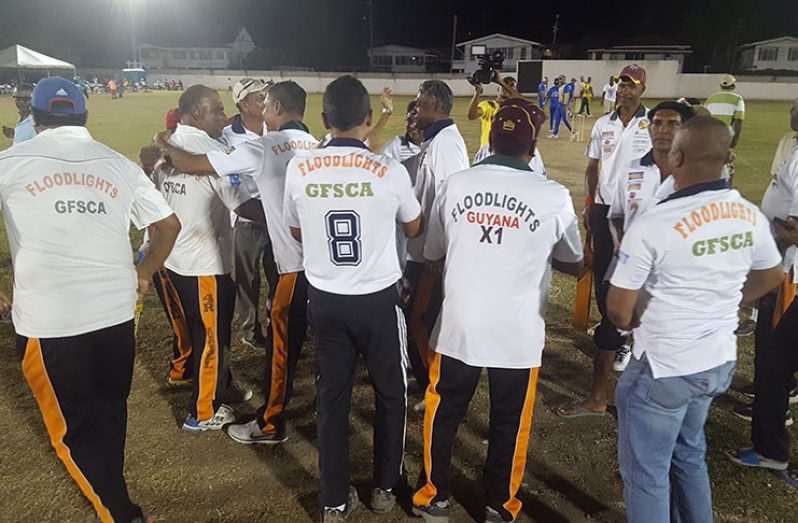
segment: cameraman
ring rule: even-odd
[[[485,89],[481,83],[473,83],[475,91],[469,106],[468,113],[468,120],[475,120],[480,119],[481,125],[480,148],[488,143],[491,124],[495,113],[502,101],[510,98],[509,93],[505,85],[509,86],[515,90],[517,83],[514,77],[508,77],[503,80],[503,84],[498,82],[500,78],[497,71],[494,76],[493,82],[499,84],[501,88],[496,99],[479,101]]]

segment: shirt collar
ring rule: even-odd
[[[278,131],[289,130],[300,130],[308,133],[309,129],[302,121],[298,120],[292,120],[287,122],[280,127]]]
[[[632,118],[638,118],[646,116],[646,109],[641,103]],[[619,109],[616,109],[611,115],[610,119],[614,121],[619,119],[620,116]]]
[[[693,196],[706,191],[712,191],[730,189],[729,183],[725,180],[722,179],[713,181],[701,183],[692,185],[684,189],[678,190],[671,195],[658,203],[662,203],[684,197]]]
[[[424,141],[428,141],[432,139],[442,130],[447,127],[454,125],[454,121],[451,119],[445,119],[436,122],[427,127],[424,131]]]
[[[353,138],[333,138],[327,143],[326,147],[355,147],[359,148],[368,149],[364,142]]]
[[[240,113],[234,116],[231,126],[232,131],[237,134],[246,134],[248,130],[244,127],[242,119]]]
[[[640,159],[640,164],[643,166],[649,166],[654,165],[653,148]]]
[[[496,154],[489,156],[475,165],[498,165],[520,170],[529,171],[533,171],[528,164],[518,157]]]
[[[66,137],[87,139],[91,139],[91,136],[87,128],[83,126],[61,126],[58,127],[46,129],[40,132],[38,136],[51,136]]]

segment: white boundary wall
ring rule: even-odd
[[[221,90],[228,89],[228,76],[234,84],[242,76],[276,80],[291,79],[297,82],[309,93],[322,93],[329,83],[345,72],[337,73],[322,73],[303,71],[240,71],[230,70],[208,71],[181,71],[160,70],[150,73],[150,81],[162,78],[182,80],[186,86],[199,83]],[[669,60],[657,61],[641,61],[637,63],[647,69],[647,87],[645,98],[676,98],[684,96],[704,99],[719,89],[721,74],[688,74],[678,73],[678,62]],[[393,75],[384,73],[354,73],[372,94],[377,94],[386,86],[392,88],[396,95],[415,95],[420,83],[426,79],[437,78],[447,82],[456,96],[471,96],[474,91],[463,75],[402,73]],[[565,74],[568,79],[583,76],[593,78],[594,92],[600,97],[601,89],[611,74],[618,74],[628,61],[551,60],[543,62],[543,75],[551,79],[560,74]],[[798,82],[776,82],[769,78],[738,78],[737,92],[747,99],[791,101],[798,97]],[[492,88],[486,88],[486,92],[489,96]]]

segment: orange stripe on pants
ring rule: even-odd
[[[528,386],[519,424],[511,473],[511,479],[509,489],[509,500],[502,506],[513,515],[513,519],[516,519],[522,506],[521,502],[516,496],[521,484],[524,474],[534,405],[539,368],[532,368],[530,372]]]
[[[185,315],[178,293],[170,279],[167,270],[162,267],[158,272],[162,287],[167,311],[174,333],[177,339],[177,345],[179,356],[171,361],[170,377],[174,380],[182,380],[187,378],[185,371],[186,363],[192,352],[191,340]]]
[[[215,276],[199,276],[198,280],[200,313],[205,330],[205,344],[201,357],[199,372],[199,384],[196,408],[198,421],[206,421],[211,419],[215,413],[213,404],[216,394],[218,371],[220,365],[219,356],[217,321],[218,295]]]
[[[433,426],[437,410],[441,402],[441,398],[436,388],[440,380],[440,375],[441,355],[435,352],[430,367],[430,383],[425,394],[425,413],[423,433],[424,441],[423,450],[424,468],[426,476],[426,484],[414,495],[413,504],[419,506],[426,506],[430,504],[437,494],[437,488],[433,483],[431,478],[432,472],[432,446]]]
[[[772,327],[775,328],[788,308],[796,297],[796,284],[793,283],[793,270],[788,271],[782,284],[778,289],[778,294],[772,320]]]
[[[264,416],[265,425],[262,433],[272,435],[280,429],[274,421],[282,415],[284,408],[288,379],[288,352],[289,316],[296,285],[298,273],[288,273],[280,275],[272,305],[271,316],[271,324],[273,336],[271,383],[269,397]]]
[[[66,467],[68,472],[76,482],[83,493],[92,504],[101,522],[110,523],[114,521],[109,510],[105,507],[89,482],[72,458],[70,448],[63,442],[67,431],[66,422],[60,408],[57,397],[50,380],[44,362],[39,339],[29,338],[27,344],[23,360],[23,373],[37,401],[47,431],[52,445],[60,459]]]

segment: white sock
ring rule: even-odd
[[[346,504],[341,505],[336,507],[325,507],[325,509],[330,510],[335,510],[344,511],[346,508]]]

